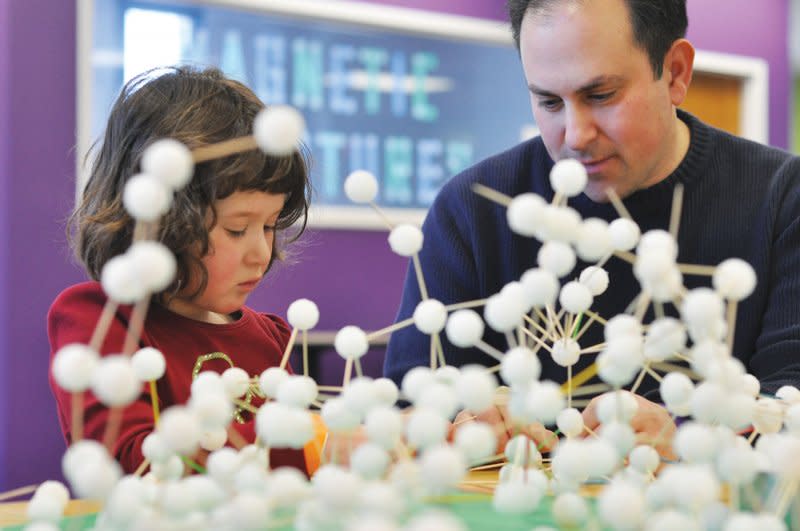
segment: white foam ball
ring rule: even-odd
[[[609,484],[600,494],[598,502],[598,512],[602,521],[616,530],[631,530],[640,528],[645,518],[645,504],[642,492],[639,487],[626,482],[617,481]]]
[[[268,446],[278,448],[288,448],[301,449],[314,435],[314,424],[308,411],[288,406],[279,402],[270,402],[261,407],[256,416],[256,430],[259,436],[265,441]]]
[[[788,407],[784,415],[784,423],[787,430],[791,433],[796,435],[800,435],[800,403],[796,403]]]
[[[589,266],[582,271],[579,278],[579,282],[588,288],[593,296],[599,295],[605,292],[609,284],[609,277],[607,272],[603,268],[594,266]]]
[[[560,527],[573,528],[581,528],[586,522],[589,515],[589,507],[587,501],[582,497],[575,493],[567,492],[558,495],[553,502],[552,511],[554,520]]]
[[[309,406],[313,400],[315,400],[318,394],[318,387],[315,381],[311,377],[300,375],[292,375],[279,385],[276,398],[278,402],[299,408],[305,408]]]
[[[571,207],[563,206],[546,205],[544,211],[544,223],[538,227],[537,236],[541,241],[557,241],[565,243],[571,243],[577,240],[580,231],[582,220],[580,214]]]
[[[551,355],[554,362],[560,366],[567,367],[574,365],[578,361],[580,354],[580,346],[575,340],[568,338],[562,338],[553,343]]]
[[[720,478],[724,481],[736,486],[749,484],[754,480],[758,472],[758,465],[754,451],[748,447],[737,446],[731,447],[723,448],[719,454],[716,465]]]
[[[434,493],[441,493],[456,487],[466,475],[467,465],[461,453],[453,447],[446,445],[440,445],[425,449],[420,459],[421,475],[426,486]]]
[[[408,444],[413,448],[427,448],[442,443],[446,436],[449,422],[436,410],[425,408],[417,408],[409,415],[405,428],[406,436]]]
[[[605,341],[610,342],[619,338],[628,337],[640,338],[642,334],[642,326],[640,321],[633,316],[625,314],[618,314],[607,321],[604,330]]]
[[[784,385],[777,390],[775,395],[778,400],[781,400],[785,403],[791,405],[800,403],[800,391],[797,387],[790,385]]]
[[[157,431],[154,431],[147,435],[144,439],[141,447],[143,456],[152,463],[159,462],[165,462],[174,455],[174,452]]]
[[[691,400],[694,389],[694,385],[690,379],[684,374],[676,372],[669,372],[662,380],[660,384],[660,391],[661,397],[668,408],[675,405],[685,404]]]
[[[323,421],[328,429],[333,432],[349,432],[355,429],[360,423],[360,416],[350,408],[341,397],[335,397],[326,401],[321,408],[321,416]]]
[[[781,429],[783,422],[783,409],[778,401],[768,398],[761,398],[757,401],[753,416],[753,425],[756,430],[762,434],[777,433]]]
[[[603,394],[598,401],[596,414],[601,423],[609,423],[615,421],[629,423],[638,410],[638,403],[633,393],[625,391],[614,391]]]
[[[102,357],[92,375],[91,388],[93,392],[102,403],[110,407],[120,407],[130,404],[141,393],[141,384],[137,378],[128,356],[118,355]]]
[[[320,314],[317,305],[309,299],[301,298],[290,304],[287,311],[287,320],[291,326],[299,330],[309,330],[315,327],[318,322]]]
[[[151,222],[157,220],[169,210],[172,201],[171,192],[160,180],[153,176],[145,173],[141,173],[131,177],[125,184],[123,192],[123,205],[130,216],[139,221]]]
[[[335,349],[340,356],[345,359],[358,359],[368,352],[369,347],[369,343],[365,333],[360,327],[350,325],[344,327],[338,331],[334,339],[334,345]]]
[[[550,424],[554,423],[560,411],[564,409],[565,405],[565,399],[558,385],[553,382],[545,381],[532,387],[529,391],[526,398],[526,406],[530,414],[540,422],[544,424]]]
[[[89,388],[92,380],[92,374],[99,361],[99,355],[87,345],[76,343],[71,343],[60,348],[56,353],[53,360],[51,370],[56,383],[65,390],[71,392],[82,392]]]
[[[654,473],[660,464],[660,457],[657,451],[652,446],[646,445],[639,445],[632,450],[629,456],[629,462],[631,467],[643,474],[649,474]]]
[[[376,406],[381,405],[392,406],[398,401],[399,391],[397,385],[391,379],[385,378],[377,378],[372,384]]]
[[[459,368],[452,365],[443,365],[435,369],[434,374],[435,380],[440,383],[453,387],[455,386],[461,375],[461,371]]]
[[[344,185],[344,191],[349,200],[355,203],[362,204],[374,201],[378,193],[379,187],[377,179],[372,173],[365,170],[356,170],[349,174],[345,180]]]
[[[709,424],[718,422],[720,419],[720,413],[724,408],[724,404],[727,398],[727,394],[723,388],[718,384],[706,381],[700,384],[695,388],[690,402],[692,415],[700,422]]]
[[[694,422],[686,422],[679,427],[673,441],[673,446],[680,457],[685,461],[689,463],[708,463],[714,458],[717,451],[717,446],[713,433],[707,426]]]
[[[76,470],[70,479],[71,486],[77,497],[99,500],[104,500],[109,496],[112,491],[114,486],[122,476],[122,470],[120,466],[117,462],[110,459],[103,459],[85,463]]]
[[[523,316],[525,309],[519,305],[516,299],[500,294],[496,294],[488,298],[484,307],[484,317],[488,325],[493,329],[499,332],[505,332],[510,331],[522,324]]]
[[[751,397],[757,397],[760,393],[760,382],[754,375],[745,373],[741,376],[739,385],[741,392]],[[779,398],[781,396],[775,395]],[[778,391],[780,392],[780,388]]]
[[[736,258],[732,258],[724,261],[718,265],[713,274],[712,281],[715,290],[723,297],[732,301],[740,301],[746,298],[754,291],[757,281],[755,272],[752,266],[743,260]]]
[[[520,282],[522,284],[528,305],[537,308],[542,308],[548,305],[552,305],[559,291],[559,282],[555,275],[550,271],[540,268],[533,268],[526,271],[521,277]]]
[[[508,462],[512,465],[520,466],[524,468],[532,467],[540,467],[542,463],[542,457],[534,440],[526,435],[517,435],[508,440],[504,449],[504,454]]]
[[[556,162],[552,168],[549,176],[551,185],[557,193],[570,197],[580,194],[585,188],[588,178],[586,169],[581,163],[574,159],[563,159]]]
[[[390,457],[387,451],[379,445],[369,442],[365,442],[357,447],[350,456],[350,466],[353,471],[365,479],[377,479],[382,477],[385,473],[390,462]]]
[[[340,396],[344,400],[348,407],[354,411],[359,417],[363,417],[369,409],[377,405],[374,382],[370,377],[358,377],[350,380],[349,384],[345,386]]]
[[[496,486],[492,500],[493,507],[497,512],[505,514],[522,514],[534,512],[538,506],[544,493],[543,489],[538,484],[517,480],[513,480],[508,482],[500,483]]]
[[[691,367],[696,372],[705,378],[709,374],[710,366],[715,362],[728,356],[727,346],[718,340],[708,339],[704,339],[697,342],[690,350]]]
[[[364,424],[364,429],[370,440],[380,445],[387,450],[391,450],[395,448],[403,433],[403,418],[399,411],[395,407],[381,406],[377,406],[368,412],[365,417]]]
[[[266,498],[271,501],[278,507],[286,508],[293,507],[305,499],[310,495],[310,486],[304,474],[295,468],[285,467],[280,467],[271,471],[266,488]]]
[[[700,531],[705,528],[699,524],[697,517],[684,514],[676,510],[664,510],[650,516],[647,523],[646,531],[672,531],[676,530],[687,531]]]
[[[561,411],[556,418],[556,424],[559,431],[567,437],[575,437],[584,432],[584,422],[581,412],[574,408],[568,408]]]
[[[127,254],[112,257],[103,267],[101,274],[101,284],[105,293],[113,300],[122,304],[131,304],[143,298],[146,293],[146,285],[138,276],[135,270],[133,262]]]
[[[583,439],[575,438],[569,438],[559,442],[552,455],[552,470],[554,477],[562,481],[573,483],[574,482],[580,483],[586,480],[589,475],[588,469],[591,461],[595,458],[593,453],[591,459],[590,458],[586,444]],[[613,447],[610,451],[614,452]]]
[[[233,400],[242,397],[248,390],[250,383],[250,376],[246,371],[238,367],[230,367],[223,372],[221,376],[226,393],[229,398]]]
[[[444,329],[447,318],[447,311],[444,305],[440,301],[433,299],[428,299],[420,302],[415,309],[413,316],[414,322],[417,328],[422,332],[429,335],[440,332]]]
[[[448,418],[454,417],[459,408],[459,403],[458,398],[452,386],[442,384],[437,382],[430,386],[423,389],[417,398],[414,402],[414,406],[435,410],[439,412],[443,417]]]
[[[619,218],[609,223],[609,234],[613,248],[616,250],[629,251],[635,248],[638,244],[641,233],[639,226],[632,220],[625,218]]]
[[[546,203],[539,195],[531,193],[523,193],[513,198],[509,205],[506,213],[508,224],[512,231],[523,236],[532,237],[536,236],[540,226],[542,225],[545,214]]]
[[[263,109],[256,115],[253,125],[253,134],[256,142],[260,149],[269,155],[282,156],[289,155],[297,149],[305,129],[305,122],[300,112],[288,105],[274,105]]]
[[[62,471],[66,479],[71,481],[78,469],[88,463],[105,460],[110,460],[111,458],[103,445],[97,441],[90,439],[83,439],[70,445],[62,457]]]
[[[497,444],[497,439],[493,427],[483,422],[469,422],[458,427],[454,439],[454,445],[462,452],[469,463],[473,463],[478,462],[493,455]]]
[[[225,388],[220,373],[209,370],[201,371],[192,381],[190,390],[192,396],[208,394],[214,396],[225,394]]]
[[[408,224],[401,224],[393,228],[388,238],[389,244],[392,251],[401,256],[408,257],[415,255],[421,250],[423,243],[423,233],[418,227]]]
[[[614,248],[613,246],[608,223],[604,220],[597,218],[588,218],[582,222],[578,231],[576,242],[576,250],[579,257],[583,260],[589,262],[595,262],[612,253]]]
[[[174,190],[182,189],[191,179],[194,169],[194,163],[191,151],[185,144],[175,139],[166,138],[157,140],[144,149],[142,156],[141,167],[143,172],[152,175]]]
[[[680,309],[682,318],[690,325],[694,324],[698,326],[707,326],[724,314],[724,303],[718,294],[708,288],[696,288],[688,292],[682,303]]]
[[[260,374],[259,381],[260,388],[268,398],[276,398],[278,389],[282,383],[289,378],[289,374],[285,369],[278,367],[269,367]]]
[[[578,281],[570,281],[562,287],[559,297],[559,301],[563,307],[569,312],[577,314],[586,311],[591,305],[593,301],[593,296],[591,290],[584,284]]]
[[[142,382],[148,382],[158,380],[164,375],[166,368],[166,361],[162,352],[154,347],[144,347],[137,351],[131,358],[131,364],[138,380]]]
[[[201,448],[209,452],[217,450],[223,447],[227,441],[228,437],[227,431],[223,428],[219,428],[217,429],[203,432],[198,443]]]
[[[175,278],[177,267],[175,256],[170,249],[160,242],[144,240],[134,242],[126,253],[128,255],[135,273],[139,281],[145,285],[147,290],[152,293],[159,293],[168,287]]]
[[[200,422],[190,409],[184,406],[172,406],[163,412],[158,427],[158,432],[161,436],[165,444],[177,454],[192,455],[196,450],[203,433]]]
[[[527,387],[538,381],[541,371],[541,364],[537,356],[529,349],[525,347],[515,347],[507,352],[503,358],[500,371],[501,376],[506,383],[512,386]]]
[[[357,500],[357,494],[362,485],[362,480],[353,473],[339,466],[329,464],[320,467],[311,479],[312,490],[316,497],[330,508],[345,509],[352,507]]]
[[[467,309],[462,309],[454,312],[449,315],[446,325],[445,330],[448,340],[457,347],[466,348],[473,346],[482,338],[484,330],[484,322],[478,313],[473,310]]]
[[[784,434],[780,434],[768,445],[767,452],[774,474],[785,481],[797,481],[800,477],[800,437]]]
[[[608,441],[616,450],[621,458],[628,455],[633,448],[636,442],[636,436],[632,428],[629,424],[616,421],[612,421],[601,426],[599,430],[600,437],[604,440]]]
[[[436,380],[434,373],[426,366],[418,366],[412,368],[406,372],[401,382],[401,388],[403,393],[409,400],[413,402],[417,400],[424,389],[434,384]]]
[[[642,235],[637,247],[637,255],[641,256],[649,254],[658,255],[664,255],[669,261],[673,262],[677,259],[678,253],[678,246],[674,237],[668,231],[657,229],[651,230]]]
[[[572,271],[576,263],[576,257],[574,252],[568,244],[557,241],[546,241],[540,248],[537,255],[537,261],[540,267],[551,272],[559,278],[565,276]]]
[[[644,349],[644,355],[647,360],[660,362],[665,360],[684,350],[686,345],[687,336],[686,329],[680,321],[671,317],[663,317],[657,319],[651,323],[645,336]]]
[[[492,406],[497,385],[495,377],[486,372],[485,368],[481,366],[471,365],[463,368],[459,378],[456,383],[455,388],[459,401],[467,409],[476,412],[484,411]]]

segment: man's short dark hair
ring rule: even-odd
[[[645,51],[649,58],[655,77],[661,78],[664,58],[674,41],[685,36],[688,24],[686,9],[686,0],[623,0],[628,9],[630,16],[635,44]],[[507,0],[507,6],[513,37],[518,50],[520,45],[520,30],[523,19],[528,12],[545,13],[556,5],[566,1],[586,2],[594,0]]]

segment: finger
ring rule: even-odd
[[[594,397],[590,402],[583,411],[582,415],[585,427],[595,431],[600,424],[600,422],[597,416],[597,408],[599,401],[599,397]]]

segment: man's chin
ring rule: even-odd
[[[607,191],[609,186],[603,182],[595,182],[589,181],[584,191],[585,195],[595,202],[600,203],[606,203],[610,201]]]

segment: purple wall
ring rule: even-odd
[[[42,0],[0,1],[0,217],[0,292],[0,491],[57,476],[63,446],[46,377],[48,357],[45,316],[50,303],[62,288],[83,278],[68,256],[62,221],[69,214],[74,190],[75,72],[75,2]],[[293,249],[300,252],[297,264],[280,267],[269,277],[268,286],[252,299],[253,306],[283,314],[289,303],[300,296],[314,299],[321,309],[320,329],[334,329],[350,323],[372,330],[392,323],[407,262],[389,252],[385,233],[317,230]],[[786,147],[789,74],[786,50],[788,0],[690,0],[690,37],[703,49],[765,57],[770,63],[770,142]],[[403,6],[504,21],[502,0],[372,0],[377,4]]]
[[[8,153],[9,149],[7,140],[10,136],[10,128],[8,123],[9,91],[9,41],[8,34],[5,30],[8,26],[10,21],[8,0],[0,0],[0,250],[9,250],[7,236],[10,231],[7,204],[7,190],[9,181],[8,172]],[[7,342],[8,334],[8,322],[7,301],[9,300],[7,287],[8,271],[5,253],[0,263],[0,392],[9,386],[8,381],[9,376],[7,357],[4,353],[9,351]],[[5,396],[0,395],[0,467],[4,463],[3,458],[7,453],[8,441],[10,433],[9,412],[9,403]],[[0,491],[3,484],[3,466],[0,470]]]

